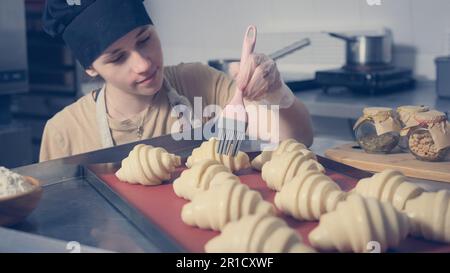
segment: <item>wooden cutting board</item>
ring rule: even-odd
[[[349,143],[330,149],[326,150],[325,154],[328,158],[353,167],[364,170],[374,172],[379,172],[385,170],[383,169],[392,168],[401,171],[407,176],[416,178],[446,182],[450,183],[450,162],[426,162],[417,160],[414,156],[408,153],[376,154],[370,154],[359,148],[358,143]]]

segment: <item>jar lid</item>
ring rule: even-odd
[[[420,123],[425,123],[425,124],[442,122],[443,121],[447,120],[447,117],[445,113],[439,111],[433,110],[429,110],[431,111],[421,112],[416,114],[415,116],[415,120]]]
[[[429,107],[428,106],[420,105],[422,106],[406,105],[405,106],[401,106],[397,108],[397,112],[400,113],[400,112],[409,113],[417,113],[422,112],[429,111]]]
[[[367,107],[363,109],[363,112],[364,116],[368,117],[372,117],[381,114],[385,114],[387,115],[392,114],[393,110],[392,108],[384,107]]]

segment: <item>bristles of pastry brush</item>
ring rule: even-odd
[[[224,145],[223,139],[225,138],[224,133],[225,135],[225,132],[223,128],[218,127],[218,138],[219,142],[216,148],[216,153],[222,154],[223,145]],[[219,121],[219,124],[220,124],[221,121]],[[221,125],[217,125],[219,126]]]
[[[236,119],[231,119],[223,118],[222,124],[227,124],[228,126],[223,127],[219,129],[219,136],[223,137],[219,139],[219,144],[217,150],[218,153],[227,155],[236,156],[238,152],[242,142],[245,138],[245,134],[248,123],[244,121]]]
[[[237,135],[236,134],[236,138],[234,138],[235,141],[233,146],[231,154],[233,157],[236,156],[239,150],[241,145],[245,138],[245,131],[243,132],[236,131]]]

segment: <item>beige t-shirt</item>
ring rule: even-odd
[[[82,97],[76,102],[66,107],[47,122],[43,134],[40,155],[40,162],[101,149],[102,145],[96,114],[95,92],[93,91]],[[188,98],[192,105],[194,105],[194,97],[202,97],[203,106],[215,104],[223,108],[231,98],[234,92],[234,82],[225,74],[200,63],[181,64],[164,68],[164,76],[178,93]],[[149,109],[137,114],[135,117],[122,121],[115,120],[108,116],[108,120],[114,144],[118,145],[140,140],[136,130],[144,118],[142,139],[151,138],[171,133],[172,125],[176,121],[176,117],[171,116],[171,109],[167,95],[167,90],[163,87],[155,96]]]

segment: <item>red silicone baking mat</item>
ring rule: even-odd
[[[219,232],[204,230],[189,226],[183,223],[181,219],[181,209],[188,201],[177,197],[173,190],[172,184],[173,180],[177,178],[185,168],[180,168],[172,175],[172,180],[157,186],[151,186],[133,185],[119,181],[114,174],[117,169],[110,169],[107,171],[100,171],[95,167],[90,169],[105,183],[115,192],[137,209],[185,249],[190,252],[204,252],[204,246],[207,241],[219,234]],[[412,238],[407,238],[395,252],[450,252],[450,245],[440,244]],[[242,183],[246,184],[251,188],[260,192],[264,199],[272,203],[275,193],[267,187],[259,172],[249,169],[239,172],[238,174]],[[282,218],[303,237],[305,243],[309,244],[308,235],[311,230],[318,225],[318,222],[301,222],[278,212],[278,216]],[[346,191],[350,190],[356,185],[358,178],[341,173],[328,168],[327,174]]]

